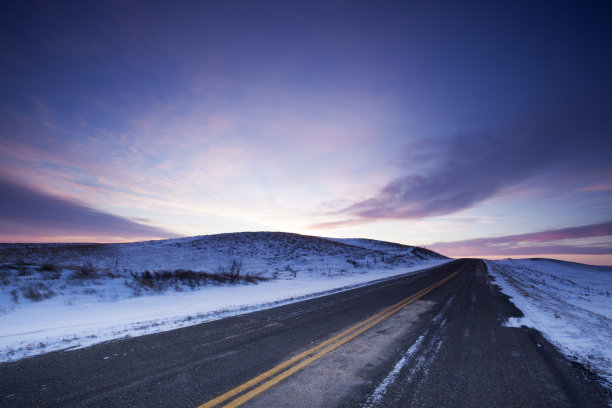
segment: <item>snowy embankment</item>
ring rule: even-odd
[[[428,268],[450,261],[439,255],[421,248],[368,240],[345,240],[341,242],[322,238],[280,233],[242,233],[127,244],[105,245],[0,245],[0,361],[14,360],[51,351],[85,346],[113,339],[149,334],[297,301],[366,284],[373,281]],[[232,280],[231,273],[237,263],[240,268],[238,277]],[[143,275],[148,270],[153,275]]]
[[[528,326],[538,330],[571,360],[579,362],[608,381],[608,388],[612,382],[612,267],[601,267],[544,259],[526,259],[520,260],[487,261],[489,272],[495,279],[494,283],[500,286],[503,292],[511,297],[511,301],[526,315],[520,318],[511,318],[506,324],[512,327]]]

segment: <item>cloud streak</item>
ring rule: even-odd
[[[530,233],[489,238],[482,238],[451,242],[440,242],[432,244],[428,248],[450,256],[504,256],[550,254],[612,255],[612,240],[603,243],[595,239],[603,237],[612,237],[612,221],[602,223]]]
[[[105,241],[114,240],[165,238],[175,237],[176,235],[163,229],[141,224],[125,218],[99,211],[76,202],[39,191],[0,178],[0,188],[2,195],[0,202],[0,239],[13,241],[17,239],[24,241],[48,240],[48,237],[71,237],[71,240],[96,238]]]
[[[477,131],[458,134],[446,141],[420,141],[406,157],[406,167],[413,169],[416,163],[425,169],[394,179],[372,197],[341,209],[336,215],[351,215],[347,223],[353,225],[360,220],[365,223],[382,219],[418,219],[426,217],[444,215],[470,208],[510,187],[538,176],[545,172],[551,172],[561,177],[565,174],[587,173],[606,166],[606,155],[612,147],[608,132],[612,127],[612,115],[608,112],[596,112],[582,113],[563,111],[529,120],[524,123],[495,131]],[[329,226],[337,227],[341,222],[334,222]]]

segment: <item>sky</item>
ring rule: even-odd
[[[495,258],[541,256],[612,266],[612,74],[612,6],[609,2],[523,1],[478,2],[402,1],[228,1],[117,1],[95,2],[39,1],[2,2],[0,17],[0,190],[0,242],[118,242],[243,231],[285,231],[329,237],[363,237],[423,246],[454,257],[467,256]]]

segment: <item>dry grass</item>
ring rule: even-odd
[[[242,262],[234,260],[227,266],[219,266],[216,272],[212,273],[182,269],[158,271],[152,272],[148,271],[138,274],[132,273],[131,275],[134,281],[146,288],[158,291],[162,291],[172,287],[180,290],[181,285],[194,289],[211,284],[215,285],[222,284],[256,283],[262,281],[266,281],[270,279],[259,275],[244,274],[242,268]]]
[[[42,283],[38,283],[36,284],[30,285],[26,287],[21,289],[22,296],[33,301],[38,302],[51,297],[56,293],[49,289]]]

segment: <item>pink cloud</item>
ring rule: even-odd
[[[612,236],[612,221],[602,223],[522,234],[488,238],[482,238],[451,242],[440,242],[429,245],[428,248],[449,256],[472,256],[477,254],[483,256],[506,256],[548,254],[572,254],[595,255],[607,255],[612,254],[612,241],[602,243],[594,240],[589,243],[590,239]],[[587,239],[587,242],[570,242],[579,239]]]
[[[406,155],[414,162],[430,162],[430,168],[416,172],[409,159],[404,174],[391,180],[377,192],[340,210],[337,214],[361,219],[364,223],[372,220],[391,219],[417,219],[451,214],[480,205],[486,201],[510,192],[520,197],[526,192],[522,189],[511,191],[531,181],[532,197],[539,195],[533,187],[544,185],[542,181],[552,174],[564,184],[555,185],[555,191],[566,190],[575,184],[578,179],[587,179],[610,161],[605,154],[610,148],[609,138],[602,137],[601,129],[611,128],[612,122],[609,115],[596,112],[573,112],[569,115],[564,108],[546,115],[524,119],[515,124],[494,128],[461,132],[446,138],[443,143],[434,139],[419,143]],[[568,176],[574,176],[572,182],[568,182]],[[597,187],[600,191],[608,183]],[[580,137],[581,143],[574,143]]]
[[[607,182],[603,182],[595,184],[589,185],[578,190],[580,191],[588,191],[593,192],[608,191],[612,191],[612,182],[608,181]]]
[[[77,202],[49,194],[5,180],[0,179],[0,187],[2,194],[0,201],[0,240],[7,242],[57,241],[58,238],[74,241],[119,241],[177,237],[174,233],[122,217],[96,210]]]
[[[346,219],[348,220],[333,221],[320,223],[311,225],[306,228],[310,229],[323,230],[341,228],[359,225],[363,225],[364,221],[360,219]]]

